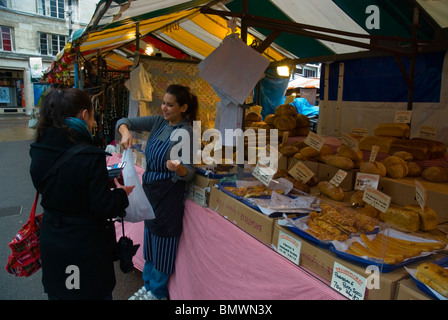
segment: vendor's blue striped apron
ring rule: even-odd
[[[143,252],[145,260],[153,262],[156,269],[163,273],[170,274],[174,272],[174,265],[179,241],[179,237],[160,237],[150,233],[150,231],[145,226],[144,231],[144,245]],[[174,173],[166,168],[166,153],[170,144],[170,138],[163,141],[156,139],[166,126],[166,124],[159,128],[155,134],[148,140],[146,148],[147,168],[143,177],[143,181],[147,183],[172,177]]]

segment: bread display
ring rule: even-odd
[[[382,123],[377,125],[374,129],[374,135],[377,136],[397,137],[408,138],[410,137],[410,128],[408,124],[404,123]]]
[[[371,151],[373,145],[374,146],[378,146],[379,148],[379,152],[384,153],[389,153],[390,151],[390,147],[393,141],[397,140],[397,138],[393,137],[371,136],[365,136],[359,141],[358,146],[360,150],[369,151]]]
[[[422,169],[420,165],[417,162],[413,161],[407,161],[406,164],[408,168],[408,172],[407,176],[410,177],[420,177],[422,174]]]
[[[422,177],[426,180],[433,182],[448,182],[448,168],[439,166],[433,166],[431,167],[425,168],[422,172]]]
[[[354,168],[354,164],[353,160],[349,159],[349,158],[338,155],[327,155],[329,156],[324,156],[323,159],[327,165],[333,166],[344,170],[350,170]]]
[[[419,231],[420,227],[420,217],[418,213],[412,210],[407,209],[392,205],[384,212],[380,212],[379,217],[381,221],[382,221],[391,227],[398,230],[411,232],[415,232]]]
[[[426,207],[425,206],[424,211],[419,205],[415,205],[411,204],[413,205],[408,205],[403,208],[410,210],[411,210],[415,212],[419,215],[420,219],[419,218],[420,224],[420,230],[423,231],[428,231],[432,230],[436,228],[438,223],[438,217],[436,213],[432,208]]]
[[[296,117],[296,128],[299,128],[308,127],[310,123],[310,119],[306,116],[302,114],[298,113],[297,113],[295,117]]]
[[[415,276],[418,280],[430,287],[442,295],[448,298],[448,270],[443,268],[435,263],[422,263],[417,267]]]
[[[337,154],[341,155],[354,161],[362,160],[363,158],[363,154],[361,150],[355,151],[344,144],[341,144],[337,149]]]
[[[341,201],[343,200],[345,195],[341,187],[333,185],[333,184],[328,181],[320,181],[317,185],[318,189],[325,195],[332,199],[337,201]]]
[[[386,169],[386,175],[389,177],[396,179],[404,178],[408,174],[409,170],[406,163],[402,158],[395,156],[388,156],[383,162],[384,165]]]
[[[280,130],[287,130],[285,131],[294,130],[296,127],[296,120],[294,116],[290,115],[280,115],[282,116],[277,116],[274,120],[274,127]]]
[[[283,104],[276,107],[275,111],[275,115],[279,116],[288,115],[294,116],[298,113],[296,107],[288,103],[289,104]]]
[[[419,138],[413,138],[411,139],[397,139],[392,142],[390,146],[390,153],[392,154],[396,152],[403,151],[407,152],[412,154],[414,160],[426,160],[439,158],[444,156],[446,152],[446,145],[442,142],[430,140]]]
[[[368,161],[369,162],[364,162],[360,167],[360,172],[362,173],[375,174],[379,175],[383,177],[386,176],[386,169],[385,165],[381,162],[375,161],[376,162],[372,162]]]

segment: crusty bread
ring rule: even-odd
[[[355,151],[344,144],[341,144],[337,149],[337,153],[342,156],[346,157],[354,161],[360,160],[363,159],[363,154],[361,150]]]
[[[389,153],[390,151],[390,147],[392,142],[397,139],[396,137],[392,137],[372,136],[366,136],[362,138],[361,139],[358,145],[360,150],[369,151],[373,148],[371,147],[375,145],[379,147],[379,152],[384,153]]]
[[[428,231],[432,230],[436,228],[438,223],[438,217],[436,213],[433,209],[429,207],[425,207],[423,211],[419,205],[412,205],[414,204],[405,206],[405,209],[408,209],[414,211],[419,215],[420,219],[420,230],[423,231]]]
[[[395,179],[399,179],[403,178],[408,174],[409,170],[406,163],[402,158],[395,156],[390,156],[383,160],[383,163],[386,168],[386,174],[387,176]]]
[[[436,291],[446,297],[448,297],[448,270],[443,268],[437,264],[431,263],[422,263],[417,267],[416,272],[416,278]]]
[[[341,201],[343,200],[345,195],[341,187],[340,186],[336,186],[332,184],[328,181],[320,181],[317,186],[320,191],[325,195],[336,201]]]
[[[405,231],[415,232],[419,231],[420,227],[420,219],[419,214],[414,211],[400,207],[391,205],[385,212],[380,212],[380,220],[384,222],[391,227],[398,230]]]
[[[298,113],[296,107],[290,104],[284,104],[276,107],[275,111],[275,115],[281,116],[284,115],[290,115],[294,116]]]
[[[327,165],[333,166],[342,169],[346,170],[350,170],[354,168],[354,164],[353,160],[349,159],[349,158],[338,155],[328,155],[322,157]]]
[[[282,116],[277,116],[274,120],[274,125],[277,129],[287,131],[294,130],[296,127],[296,120],[294,116],[288,115],[280,115]]]
[[[377,136],[387,136],[398,137],[409,138],[410,134],[410,128],[408,124],[404,123],[381,123],[376,126],[374,130],[374,135]]]
[[[296,126],[297,128],[308,127],[310,123],[310,119],[305,115],[298,113],[296,115]]]
[[[370,162],[365,162],[361,164],[360,168],[360,172],[362,173],[375,174],[379,175],[383,177],[386,176],[386,168],[382,162],[374,161],[376,162],[372,162],[368,161]]]
[[[443,167],[439,166],[431,166],[433,167],[428,167],[424,169],[422,173],[422,177],[426,180],[434,182],[448,182],[448,168]]]

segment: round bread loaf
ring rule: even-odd
[[[276,117],[276,119],[274,121],[274,125],[277,129],[287,131],[294,130],[296,127],[296,121],[294,116],[288,115],[283,115]]]
[[[395,179],[399,179],[403,178],[408,174],[409,170],[406,163],[402,158],[395,156],[390,156],[383,160],[383,163],[386,168],[386,174],[387,176]]]
[[[290,115],[294,116],[297,114],[297,110],[293,105],[289,104],[283,104],[278,106],[277,106],[275,110],[275,115],[280,115],[278,116],[286,115]]]
[[[302,114],[298,113],[296,115],[296,127],[300,128],[304,127],[308,127],[310,123],[310,119],[306,116]]]
[[[336,167],[341,169],[348,170],[352,169],[354,168],[354,164],[352,160],[346,157],[345,157],[338,155],[330,155],[322,157],[325,159],[325,163],[328,165]]]
[[[422,177],[426,180],[434,182],[448,182],[448,168],[443,167],[439,166],[432,166],[434,167],[429,167],[424,169],[422,173]]]
[[[250,112],[246,115],[245,120],[248,121],[257,122],[262,121],[262,119],[261,115],[254,112]]]
[[[376,162],[372,162],[368,161],[369,162],[364,162],[360,167],[360,172],[362,173],[375,174],[379,175],[383,177],[386,176],[387,170],[386,172],[386,168],[383,163],[375,161]]]
[[[408,167],[409,171],[407,176],[414,177],[418,177],[422,175],[422,170],[421,166],[414,161],[407,161],[406,163]]]
[[[311,131],[309,127],[299,127],[294,129],[294,136],[308,136],[309,132]]]
[[[266,116],[265,115],[264,121],[268,124],[272,126],[274,125],[274,121],[276,117],[276,115],[274,114],[270,114]]]

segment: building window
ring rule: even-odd
[[[1,26],[0,40],[0,50],[5,51],[13,51],[12,38],[12,29],[8,27]]]
[[[7,5],[7,0],[0,0],[0,7],[5,7],[6,9]]]
[[[316,72],[315,70],[307,69],[305,68],[303,71],[303,76],[306,77],[316,77]]]
[[[64,47],[66,43],[66,36],[61,35],[47,34],[41,33],[40,36],[40,50],[41,55],[43,55],[56,56]]]
[[[38,14],[44,15],[48,15],[51,17],[62,19],[65,19],[65,5],[64,0],[38,0]],[[49,10],[47,13],[47,9]]]

